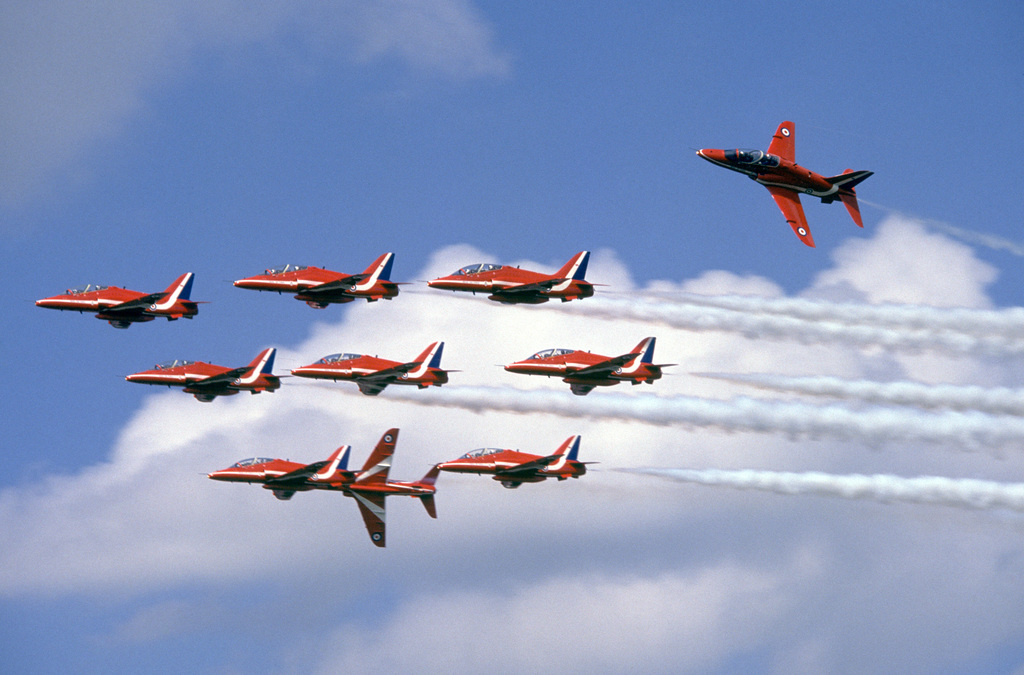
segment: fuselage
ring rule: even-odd
[[[503,295],[499,293],[518,286],[548,282],[559,278],[549,274],[544,274],[519,268],[488,263],[465,266],[452,274],[429,281],[428,286],[442,290],[489,294],[489,298],[498,302],[536,304],[546,302],[552,298],[567,300],[590,297],[594,294],[593,285],[586,281],[574,279],[559,280],[548,288],[539,289],[535,292],[525,293],[520,297],[512,294]]]
[[[609,360],[611,357],[579,350],[561,349],[549,349],[537,353],[527,359],[504,366],[505,371],[522,374],[561,377],[567,383],[589,384],[597,386],[611,386],[623,381],[636,382],[652,382],[663,375],[660,367],[634,360],[632,364],[624,365],[602,374],[575,376],[574,373]]]
[[[233,285],[240,288],[281,293],[295,293],[295,298],[304,301],[314,308],[323,308],[332,303],[346,303],[358,298],[374,301],[381,299],[389,300],[397,296],[399,292],[398,285],[388,280],[376,279],[364,284],[358,280],[359,275],[351,275],[312,266],[289,265],[266,270],[264,274],[237,280]],[[328,291],[309,293],[304,292],[327,284],[353,278],[358,277],[350,283],[339,284]]]
[[[173,320],[184,317],[191,318],[199,312],[195,302],[176,298],[175,302],[161,303],[157,300],[139,308],[133,313],[108,314],[104,311],[152,295],[119,287],[88,284],[74,289],[69,289],[64,293],[35,301],[36,306],[64,311],[76,311],[82,313],[94,313],[98,319],[110,321],[115,327],[123,328],[132,323],[153,321],[157,316]]]
[[[216,396],[233,395],[241,391],[249,391],[256,393],[280,389],[280,379],[274,375],[259,372],[239,375],[235,378],[226,380],[213,388],[203,387],[201,383],[209,378],[227,373],[234,369],[198,361],[176,360],[163,364],[158,364],[152,369],[131,374],[125,377],[126,381],[144,384],[183,387],[185,392],[193,394],[200,400],[207,401]]]
[[[456,459],[438,464],[440,470],[458,473],[468,473],[494,475],[496,480],[509,480],[509,476],[503,476],[502,473],[525,463],[542,459],[542,456],[510,449],[482,448],[470,452]],[[548,478],[559,478],[578,477],[586,474],[586,465],[578,461],[565,459],[564,457],[555,460],[546,466],[538,468],[531,473],[517,473],[514,478],[515,483],[530,482],[540,482]]]
[[[697,151],[697,155],[714,164],[746,175],[762,185],[776,187],[820,198],[827,203],[837,199],[841,188],[832,183],[824,176],[783,158],[756,150],[730,149],[702,149]]]
[[[334,354],[322,358],[316,362],[290,371],[294,376],[316,379],[327,379],[339,381],[352,381],[372,375],[381,371],[403,365],[401,362],[360,354]],[[448,373],[442,369],[427,367],[423,373],[417,375],[413,372],[399,373],[387,384],[413,385],[421,387],[439,386],[448,382]]]

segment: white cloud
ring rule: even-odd
[[[341,0],[330,2],[263,0],[259,2],[176,0],[162,3],[76,2],[65,0],[49,0],[41,3],[7,4],[0,27],[0,88],[5,94],[0,113],[0,200],[17,201],[32,193],[50,173],[62,169],[98,141],[116,134],[144,105],[149,92],[189,71],[191,58],[200,49],[222,54],[257,43],[271,43],[275,48],[286,49],[275,42],[287,35],[299,35],[303,44],[332,56],[349,47],[363,62],[391,55],[415,69],[457,78],[505,75],[509,68],[509,58],[498,51],[487,24],[466,0],[394,0],[385,3],[368,0]]]
[[[279,392],[200,403],[177,391],[149,395],[102,465],[0,492],[0,598],[52,597],[159,598],[110,629],[111,645],[177,638],[185,613],[216,617],[202,599],[179,603],[175,589],[236,589],[240,580],[269,593],[259,630],[279,634],[310,613],[310,591],[331,613],[300,655],[271,644],[270,663],[292,658],[300,670],[381,664],[443,670],[453,655],[470,671],[506,663],[513,669],[643,670],[685,672],[743,669],[748,662],[776,672],[930,672],[1016,637],[1024,626],[1024,548],[1019,543],[1022,524],[1010,514],[725,490],[612,472],[613,467],[649,466],[941,476],[1015,482],[1024,472],[1024,458],[1011,452],[1001,459],[879,438],[872,452],[860,441],[825,440],[801,442],[753,431],[727,433],[683,426],[655,426],[624,418],[580,418],[410,406],[391,388],[378,397],[359,396],[351,384],[288,381]],[[300,346],[281,347],[279,362],[300,365],[332,352],[370,350],[392,359],[412,357],[434,338],[447,341],[443,366],[461,370],[440,393],[503,385],[598,408],[614,398],[711,397],[729,401],[735,385],[686,375],[691,371],[752,371],[859,377],[879,367],[879,356],[837,343],[807,345],[730,333],[698,333],[630,318],[610,320],[552,306],[508,307],[476,298],[407,286],[394,302],[352,305],[337,324],[320,323]],[[354,445],[352,464],[360,465],[385,428],[401,428],[392,476],[417,479],[434,462],[493,444],[543,454],[573,433],[583,434],[581,459],[600,462],[582,479],[504,489],[487,477],[443,475],[438,485],[438,520],[430,520],[415,499],[392,499],[388,507],[388,549],[371,546],[352,500],[330,493],[306,493],[282,503],[260,488],[217,483],[201,475],[254,454],[316,462],[342,442]],[[576,400],[561,381],[511,375],[495,367],[547,347],[570,346],[616,355],[652,333],[658,337],[657,360],[681,364],[653,386],[620,386]],[[661,282],[662,292],[674,285],[781,295],[770,283],[709,273],[696,281]],[[991,274],[966,250],[953,246],[933,266],[964,271],[967,288],[983,289]],[[438,251],[418,278],[430,278],[491,256],[461,245]],[[943,248],[915,226],[891,222],[883,239],[902,246]],[[629,272],[608,251],[592,260],[591,279],[630,284]],[[958,377],[991,388],[997,377],[968,354],[957,360]],[[846,280],[861,279],[853,256],[841,266]],[[989,301],[967,292],[963,300],[984,308]],[[923,269],[910,278],[927,281],[934,275]],[[908,286],[898,300],[922,296]],[[927,354],[914,367],[929,367]]]

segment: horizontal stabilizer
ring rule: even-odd
[[[826,179],[830,184],[851,190],[857,185],[873,175],[873,172],[865,170],[859,171],[854,171],[847,169],[844,173],[837,176],[830,177]]]

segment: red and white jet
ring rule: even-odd
[[[192,394],[200,401],[208,402],[219,396],[235,395],[240,391],[249,391],[254,395],[268,390],[272,392],[280,388],[280,379],[272,373],[276,348],[269,348],[264,350],[247,366],[232,369],[199,361],[176,360],[156,365],[154,369],[143,371],[126,376],[126,381],[146,384],[183,387],[185,392]]]
[[[445,290],[488,293],[489,300],[511,304],[519,303],[532,304],[544,303],[553,298],[560,298],[563,302],[590,297],[594,294],[593,285],[584,279],[590,255],[589,251],[582,251],[571,258],[563,267],[553,274],[547,274],[491,263],[474,264],[462,268],[450,275],[438,278],[428,282],[429,287]]]
[[[169,321],[183,318],[192,319],[198,312],[197,303],[190,300],[193,277],[193,272],[180,275],[164,292],[147,294],[118,287],[89,284],[68,290],[63,294],[37,300],[36,306],[66,311],[89,312],[95,313],[96,318],[108,321],[114,328],[127,329],[132,323],[153,321],[156,317],[166,317]]]
[[[437,465],[440,470],[461,473],[490,474],[506,488],[515,488],[524,483],[541,482],[548,478],[554,478],[560,481],[570,478],[578,478],[586,473],[586,464],[592,462],[581,462],[577,460],[581,436],[575,435],[565,440],[553,454],[546,456],[541,456],[509,449],[483,448],[471,451],[454,460],[441,463]]]
[[[830,203],[838,199],[842,201],[856,224],[863,227],[854,187],[872,175],[872,171],[855,171],[848,169],[841,175],[826,177],[795,164],[795,124],[786,120],[778,128],[766,153],[759,150],[703,149],[696,151],[699,156],[719,166],[745,174],[766,187],[796,234],[806,245],[814,247],[814,242],[809,230],[799,197],[800,192],[820,198],[823,203]]]
[[[355,381],[361,393],[372,396],[381,393],[389,384],[414,385],[422,389],[431,386],[440,386],[448,382],[449,371],[439,368],[445,342],[433,342],[415,360],[405,363],[354,353],[342,353],[325,356],[316,362],[291,371],[296,376],[317,379],[346,380]]]
[[[379,256],[363,273],[350,275],[316,267],[289,264],[266,270],[265,274],[242,279],[234,282],[236,287],[263,291],[296,293],[295,298],[306,302],[309,306],[319,309],[325,308],[331,303],[348,303],[360,297],[372,302],[382,299],[390,300],[399,294],[398,284],[389,280],[395,254],[389,252]]]
[[[612,386],[626,380],[635,385],[645,382],[649,384],[662,377],[662,369],[675,364],[653,364],[653,355],[656,339],[648,336],[628,353],[614,357],[609,357],[585,351],[558,348],[541,351],[522,361],[515,362],[504,367],[509,372],[531,375],[557,376],[570,385],[573,394],[585,395],[598,386]]]
[[[439,470],[435,465],[421,480],[412,482],[390,481],[388,475],[399,429],[390,429],[384,434],[360,471],[348,471],[347,466],[351,446],[341,446],[326,460],[306,465],[281,459],[253,458],[240,461],[228,468],[208,474],[210,479],[235,482],[260,483],[280,500],[288,500],[297,492],[318,489],[339,491],[356,500],[371,540],[378,547],[385,547],[386,497],[393,495],[419,497],[430,517],[437,518],[434,500],[435,485]]]

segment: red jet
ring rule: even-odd
[[[872,171],[855,171],[848,169],[840,176],[826,177],[795,164],[795,124],[786,120],[778,128],[766,153],[759,150],[743,150],[701,149],[696,152],[701,157],[717,165],[745,174],[766,187],[796,234],[806,245],[814,247],[814,242],[809,230],[799,197],[803,193],[820,198],[823,203],[831,203],[837,199],[841,200],[858,226],[863,227],[854,187],[872,175]]]
[[[413,362],[404,363],[362,354],[348,353],[327,355],[314,363],[291,371],[293,375],[306,378],[355,381],[361,393],[373,396],[382,392],[389,384],[414,385],[422,389],[431,386],[440,386],[448,382],[448,371],[441,369],[440,364],[444,342],[431,343]]]
[[[371,540],[378,547],[385,547],[385,533],[386,497],[390,495],[406,495],[419,498],[431,518],[437,518],[434,500],[435,485],[439,470],[435,465],[420,481],[410,482],[389,481],[388,475],[399,429],[390,429],[383,436],[360,471],[354,472],[347,469],[350,446],[341,446],[326,460],[306,465],[281,459],[253,458],[240,461],[228,468],[208,474],[210,479],[235,482],[262,483],[264,488],[272,490],[277,499],[288,500],[297,492],[318,489],[339,491],[356,500]]]
[[[331,303],[348,303],[360,297],[372,302],[382,299],[390,300],[399,294],[398,284],[390,281],[390,277],[394,254],[389,252],[380,256],[363,273],[350,275],[315,267],[289,264],[266,270],[265,274],[234,281],[234,286],[261,291],[297,293],[294,297],[317,309],[324,309]]]
[[[584,280],[590,253],[585,251],[577,254],[555,273],[551,275],[490,263],[469,265],[448,276],[438,278],[428,282],[429,287],[445,290],[489,293],[488,299],[503,303],[541,304],[552,298],[560,298],[563,302],[590,297],[594,294],[593,285]]]
[[[586,473],[586,464],[592,462],[579,462],[577,458],[581,437],[577,434],[567,439],[551,456],[541,456],[508,449],[484,448],[474,450],[454,460],[437,464],[439,470],[464,473],[493,474],[493,479],[500,482],[505,488],[515,488],[524,483],[541,482],[548,478],[555,478],[560,481],[570,478],[578,478]]]
[[[166,317],[169,321],[183,318],[192,319],[198,312],[197,303],[190,300],[194,273],[186,273],[177,278],[164,292],[147,294],[114,286],[105,286],[90,284],[67,290],[64,294],[37,300],[36,306],[66,311],[91,312],[96,313],[96,318],[108,321],[114,328],[127,329],[132,323],[153,321],[157,317]]]
[[[622,381],[628,381],[635,385],[645,382],[651,384],[662,376],[662,368],[676,364],[653,364],[655,337],[647,337],[627,354],[610,357],[579,350],[561,349],[550,349],[538,352],[527,359],[504,366],[505,371],[531,375],[541,375],[562,377],[563,381],[569,384],[573,394],[584,396],[597,386],[613,386]]]
[[[193,394],[199,401],[208,402],[219,396],[235,395],[240,391],[248,390],[254,395],[268,390],[272,392],[280,388],[280,378],[272,374],[276,348],[264,349],[248,366],[232,369],[199,361],[176,360],[157,365],[151,370],[143,371],[126,376],[126,381],[146,384],[184,387],[184,392]]]

